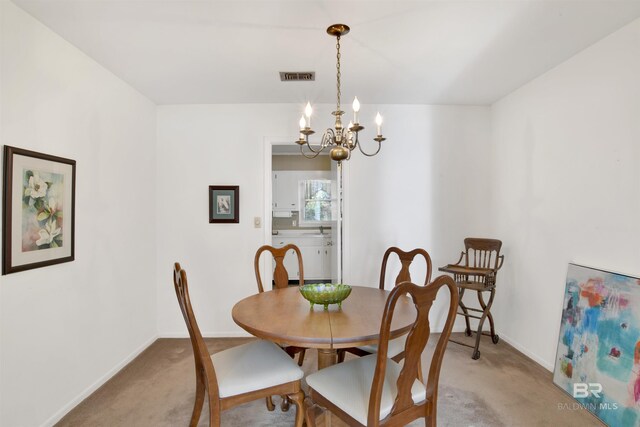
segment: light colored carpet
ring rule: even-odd
[[[584,410],[559,409],[559,403],[573,403],[572,399],[552,384],[550,373],[503,342],[493,346],[489,338],[483,339],[481,346],[482,358],[476,361],[470,358],[472,350],[449,342],[442,367],[438,404],[438,425],[455,427],[464,426],[570,426],[581,427],[602,425],[597,419]],[[195,393],[194,387],[195,379],[192,349],[187,339],[159,339],[113,378],[63,418],[57,426],[72,426],[111,427],[117,426],[164,427],[188,426]],[[278,406],[274,412],[268,412],[263,399],[222,412],[222,425],[232,427],[250,427],[293,426],[295,407],[283,414]],[[211,353],[246,342],[246,339],[206,339]],[[303,367],[307,374],[316,370],[316,351],[309,350]],[[436,339],[432,339],[423,361],[425,369]],[[198,426],[207,426],[206,404]],[[345,425],[333,416],[333,426]],[[423,426],[424,422],[418,421],[410,426]],[[457,333],[457,339],[471,340]]]

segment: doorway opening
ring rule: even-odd
[[[268,140],[265,146],[265,243],[278,248],[292,243],[298,247],[302,255],[305,283],[339,283],[342,255],[340,210],[339,203],[341,195],[338,166],[326,155],[320,155],[313,159],[307,159],[300,154],[299,147],[289,142],[281,142]],[[293,250],[285,256],[284,265],[288,272],[290,285],[298,284],[299,274],[296,254]],[[268,257],[263,257],[263,273],[267,283],[272,282],[274,261]]]

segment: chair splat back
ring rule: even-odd
[[[373,379],[369,403],[368,420],[368,425],[377,426],[381,423],[379,419],[381,399],[385,377],[388,344],[390,335],[390,328],[395,307],[399,300],[408,294],[416,308],[417,314],[416,319],[408,334],[405,347],[405,360],[397,381],[397,396],[389,416],[382,421],[399,416],[408,422],[426,414],[415,412],[417,408],[412,399],[412,389],[417,376],[420,357],[428,341],[430,334],[429,312],[438,292],[443,286],[448,288],[450,293],[450,300],[445,327],[438,340],[431,362],[428,379],[426,384],[427,416],[435,419],[436,406],[429,403],[437,402],[437,395],[439,376],[445,349],[454,323],[459,291],[451,277],[442,275],[426,286],[419,286],[409,282],[404,282],[395,287],[388,298],[383,315],[380,333],[380,341],[375,373]]]
[[[421,256],[424,258],[426,265],[426,273],[424,283],[425,286],[430,281],[432,272],[432,266],[431,259],[426,250],[420,248],[407,252],[404,251],[396,247],[391,247],[384,253],[382,265],[379,288],[384,289],[387,264],[389,258],[392,253],[395,253],[401,261],[401,269],[395,280],[394,286],[404,282],[411,282],[410,267],[416,256]]]
[[[217,399],[219,394],[216,375],[210,356],[208,349],[204,341],[196,321],[193,311],[189,295],[186,271],[181,268],[180,264],[176,262],[174,265],[174,285],[180,308],[187,326],[194,354],[196,373],[197,378],[204,377],[203,383],[206,384],[208,393]]]
[[[497,271],[501,268],[504,257],[500,255],[502,243],[500,240],[483,238],[465,238],[464,242],[465,246],[465,251],[461,253],[460,259],[458,261],[458,265],[464,258],[466,267],[481,268],[493,270],[493,274],[489,277],[470,275],[455,275],[455,281],[466,281],[470,280],[480,282],[485,282],[487,286],[494,284]]]
[[[294,250],[297,256],[299,271],[299,285],[304,285],[304,276],[302,256],[299,248],[293,244],[289,244],[280,248],[276,248],[268,245],[261,246],[256,253],[254,260],[254,266],[259,292],[264,292],[263,284],[260,275],[259,260],[262,253],[266,251],[271,253],[275,261],[275,267],[273,275],[273,278],[276,288],[287,288],[289,280],[289,275],[284,265],[284,258],[289,250]]]
[[[480,238],[467,238],[464,240],[465,248],[465,259],[467,267],[494,269],[498,270],[498,265],[502,243],[501,240]]]

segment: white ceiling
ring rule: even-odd
[[[352,32],[342,39],[342,63],[343,99],[349,102],[356,93],[361,102],[371,104],[490,104],[593,43],[640,16],[640,1],[400,1],[298,1],[80,0],[13,0],[21,7],[158,104],[223,103],[335,102],[335,40],[324,32],[327,26],[338,22],[348,24]],[[284,83],[279,81],[278,71],[316,71],[316,82]]]

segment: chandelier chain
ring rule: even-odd
[[[341,97],[341,82],[340,59],[340,36],[337,36],[337,41],[336,45],[337,53],[336,57],[337,57],[336,67],[337,71],[337,106],[336,111],[340,111]]]

